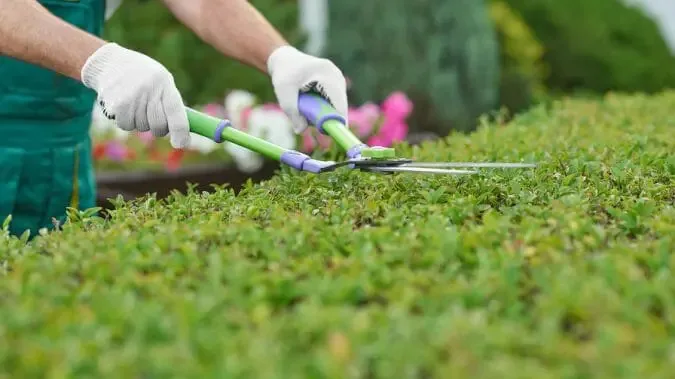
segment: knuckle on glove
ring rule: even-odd
[[[151,125],[151,130],[154,136],[158,137],[162,137],[167,135],[170,131],[170,123],[166,113],[162,112],[153,117]]]

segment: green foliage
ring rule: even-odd
[[[212,194],[191,192],[160,201],[150,197],[130,203],[120,203],[107,222],[87,211],[73,214],[62,230],[24,244],[15,239],[1,238],[0,377],[193,378],[398,378],[405,377],[482,378],[661,378],[670,377],[675,308],[675,207],[675,141],[672,137],[675,91],[654,97],[610,95],[599,101],[564,99],[516,117],[508,126],[487,124],[471,135],[454,134],[442,141],[400,147],[406,155],[425,161],[520,160],[540,162],[536,170],[496,171],[473,177],[442,177],[423,175],[376,175],[344,170],[323,175],[301,174],[286,170],[268,182],[247,186],[240,194],[221,188]]]
[[[177,20],[161,1],[125,0],[123,4],[107,24],[105,34],[106,38],[127,47],[147,54],[164,64],[174,76],[178,87],[188,104],[201,104],[224,98],[225,93],[232,89],[245,89],[255,94],[263,101],[276,101],[269,78],[264,74],[239,62],[225,57],[219,52],[199,39],[194,33]],[[300,35],[297,26],[297,0],[252,0],[251,3],[292,43],[299,41]]]
[[[330,2],[328,43],[324,55],[333,60],[353,82],[349,100],[358,104],[368,101],[380,102],[393,91],[405,91],[416,105],[410,122],[412,131],[428,130],[445,135],[451,130],[471,130],[475,128],[477,118],[497,106],[499,79],[498,47],[495,33],[483,0],[465,1],[432,0],[428,1],[390,0],[342,0]]]
[[[581,91],[594,91],[600,93],[608,91],[637,91],[652,92],[675,87],[675,60],[660,33],[657,24],[638,9],[629,7],[619,0],[507,0],[508,4],[522,16],[545,46],[545,60],[550,69],[547,85],[550,89],[560,92]]]
[[[512,113],[516,113],[527,108],[542,98],[546,91],[544,82],[547,76],[547,67],[543,60],[544,48],[523,19],[515,12],[510,7],[504,0],[491,0],[489,5],[490,15],[498,34],[500,49],[500,106],[504,106]]]

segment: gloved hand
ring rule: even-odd
[[[108,118],[115,121],[118,127],[127,131],[151,132],[156,138],[169,134],[172,146],[176,148],[186,148],[190,142],[189,124],[185,107],[180,94],[175,85],[173,77],[163,65],[148,56],[125,48],[113,43],[107,43],[92,54],[88,59],[82,69],[81,76],[83,84],[97,92],[99,104]]]
[[[313,90],[319,93],[347,120],[348,104],[346,90],[346,80],[341,70],[329,60],[312,56],[304,53],[291,46],[283,46],[274,50],[268,59],[267,64],[268,73],[271,77],[275,93],[280,106],[292,122],[294,131],[298,134],[302,133],[308,126],[308,122],[300,113],[298,109],[298,97],[299,93]]]

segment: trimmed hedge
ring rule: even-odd
[[[3,277],[0,281],[0,376],[18,378],[38,377],[287,378],[311,377],[408,378],[438,377],[487,378],[569,378],[668,377],[672,372],[672,343],[675,332],[675,280],[672,275],[675,245],[675,141],[673,137],[675,92],[651,97],[609,95],[600,101],[565,99],[518,116],[508,125],[485,125],[471,135],[454,134],[443,140],[401,150],[421,160],[536,160],[542,164],[536,170],[498,171],[475,177],[446,177],[409,175],[379,176],[346,170],[320,176],[284,171],[268,182],[249,186],[236,196],[222,187],[212,194],[192,193],[158,201],[150,197],[118,206],[108,222],[78,213],[62,229],[24,245],[16,239],[2,238]]]

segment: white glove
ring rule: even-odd
[[[312,56],[304,53],[291,46],[286,45],[276,49],[269,57],[267,63],[268,72],[271,77],[275,93],[280,106],[292,122],[295,133],[300,134],[309,126],[305,117],[301,115],[298,109],[298,94],[312,90],[320,93],[338,112],[347,121],[348,104],[346,90],[346,80],[341,70],[329,60]]]
[[[128,131],[146,132],[150,130],[155,137],[162,137],[169,134],[173,148],[186,148],[190,143],[190,133],[186,110],[180,94],[175,85],[173,77],[163,65],[148,56],[125,48],[113,43],[107,43],[89,57],[82,69],[81,74],[83,84],[97,92],[99,104],[103,112],[109,119],[114,120],[119,128]]]

